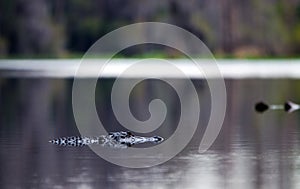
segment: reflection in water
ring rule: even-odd
[[[49,142],[57,145],[64,146],[71,146],[76,147],[92,145],[100,145],[104,147],[116,148],[120,148],[122,149],[136,145],[148,143],[157,144],[163,141],[164,140],[162,137],[158,136],[146,137],[133,135],[131,132],[127,131],[120,131],[118,132],[110,132],[106,135],[102,135],[95,137],[89,137],[75,136],[63,137],[51,140]]]
[[[79,148],[64,148],[48,143],[49,139],[61,136],[79,135],[73,118],[71,102],[71,94],[72,80],[54,79],[0,79],[0,184],[1,188],[77,188],[81,189],[104,188],[266,188],[299,188],[300,186],[299,113],[287,114],[283,112],[274,112],[270,111],[263,114],[258,114],[253,111],[254,104],[261,100],[282,103],[289,99],[300,103],[300,92],[297,88],[300,84],[299,80],[227,80],[228,103],[226,117],[222,130],[214,144],[207,153],[199,154],[197,149],[209,117],[210,105],[209,89],[204,81],[200,80],[194,81],[198,90],[201,107],[201,114],[199,128],[193,139],[184,151],[171,160],[161,165],[149,168],[139,169],[130,169],[116,166],[105,161],[96,155],[86,146]],[[180,115],[178,98],[172,89],[167,84],[154,81],[140,83],[132,93],[131,102],[132,113],[141,120],[146,119],[149,101],[154,98],[162,98],[169,108],[167,119],[160,128],[148,136],[160,135],[167,139],[174,132]],[[96,92],[97,109],[101,120],[109,131],[124,130],[114,117],[111,109],[109,93],[113,80],[106,80],[102,86],[98,86]]]

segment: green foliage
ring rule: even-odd
[[[300,1],[287,2],[283,0],[276,0],[262,1],[258,0],[250,1],[238,1],[224,0],[217,6],[214,1],[205,0],[201,1],[189,1],[185,2],[168,0],[161,2],[156,2],[148,0],[127,2],[119,0],[92,0],[88,1],[76,0],[68,1],[54,0],[50,1],[44,0],[37,1],[29,0],[27,2],[21,1],[0,1],[0,57],[72,57],[83,54],[94,42],[107,33],[119,27],[137,22],[150,21],[156,21],[169,22],[185,28],[200,37],[217,56],[226,57],[233,57],[237,56],[242,58],[263,57],[281,57],[298,56],[300,52]],[[171,53],[163,48],[152,51],[146,48],[142,53],[138,48],[134,53],[121,54],[117,56],[136,57],[153,56],[177,58],[183,56],[177,53]],[[244,49],[254,49],[254,51],[248,51]]]

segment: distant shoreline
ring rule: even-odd
[[[73,78],[75,77],[90,78],[98,77],[99,69],[99,65],[102,66],[105,64],[105,59],[92,59],[89,61],[81,75],[75,75],[82,59],[50,59],[18,60],[4,59],[0,61],[0,77],[23,77],[36,78],[40,77],[59,78]],[[227,79],[263,78],[281,78],[300,79],[300,59],[286,59],[266,60],[228,59],[217,59],[219,70],[223,77]],[[141,62],[139,70],[135,72],[121,77],[128,78],[153,77],[156,78],[181,78],[181,76],[175,73],[165,73],[165,67],[161,69],[159,64],[154,66],[150,63]],[[172,62],[191,79],[220,78],[217,74],[213,72],[204,74],[199,72],[199,71],[191,61],[187,59],[166,59]],[[116,78],[134,62],[138,62],[143,59],[113,59],[111,64],[105,67],[105,71],[101,74],[101,77],[106,78]],[[215,60],[207,60],[203,59],[198,61],[205,66],[209,66]]]

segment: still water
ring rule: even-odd
[[[254,103],[262,100],[270,103],[279,104],[289,100],[300,103],[300,80],[292,79],[229,79],[225,80],[227,91],[227,109],[224,123],[221,132],[211,148],[206,153],[198,153],[198,147],[210,115],[210,93],[207,84],[204,80],[192,80],[198,91],[201,108],[200,122],[197,130],[192,140],[184,150],[168,162],[149,168],[135,169],[121,167],[108,162],[99,157],[88,147],[65,147],[53,145],[47,141],[51,139],[66,136],[79,135],[73,115],[72,106],[72,79],[26,78],[1,78],[0,86],[0,188],[76,188],[80,189],[111,188],[205,188],[300,188],[300,111],[289,114],[280,111],[268,112],[261,114],[254,112]],[[133,91],[130,98],[131,112],[139,119],[147,119],[147,110],[150,100],[154,98],[160,98],[166,103],[168,110],[167,117],[160,128],[151,133],[167,138],[173,133],[180,116],[180,104],[175,92],[167,84],[154,80],[139,83]],[[108,131],[124,130],[113,115],[110,100],[110,92],[114,79],[105,79],[101,86],[97,84],[96,97],[96,105],[99,116]]]

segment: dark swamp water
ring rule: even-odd
[[[201,104],[201,111],[199,127],[192,140],[184,150],[168,162],[153,167],[139,169],[125,168],[109,163],[98,156],[88,147],[62,147],[47,143],[50,139],[63,136],[79,135],[73,115],[72,108],[72,79],[26,78],[1,78],[0,84],[0,188],[75,188],[82,189],[105,188],[238,188],[300,188],[300,111],[289,114],[280,111],[257,114],[254,110],[254,104],[258,101],[263,100],[270,103],[280,104],[287,100],[300,103],[300,80],[270,79],[260,79],[226,80],[227,95],[227,109],[224,123],[221,132],[211,148],[203,154],[198,153],[198,147],[209,117],[210,105],[210,94],[206,82],[202,80],[194,80]],[[167,117],[162,126],[153,133],[168,138],[176,127],[180,113],[178,98],[170,85],[154,80],[141,83],[134,89],[130,98],[131,110],[136,117],[142,119],[146,118],[149,101],[154,98],[161,98],[166,104],[168,108]],[[113,80],[106,79],[102,86],[98,86],[96,92],[96,101],[99,117],[108,130],[123,130],[111,111],[110,96],[110,90]]]

